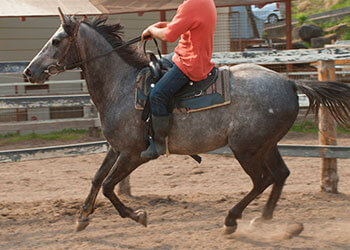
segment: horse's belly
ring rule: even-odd
[[[208,152],[224,146],[227,144],[228,136],[230,128],[230,121],[223,118],[217,112],[221,113],[218,109],[214,109],[208,112],[188,115],[190,117],[182,116],[176,116],[169,136],[169,149],[170,153],[179,154],[196,154]],[[221,121],[217,120],[220,116]],[[228,119],[230,117],[224,116]]]

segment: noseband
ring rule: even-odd
[[[61,58],[57,63],[49,65],[44,72],[51,76],[53,76],[63,72],[77,67],[82,65],[83,64],[88,62],[105,56],[116,50],[121,48],[138,42],[142,40],[141,36],[135,38],[130,40],[123,44],[110,50],[103,54],[90,58],[83,60],[82,59],[79,50],[78,42],[77,41],[77,37],[79,29],[81,22],[78,22],[78,23],[74,29],[74,33],[70,36],[68,44]],[[79,61],[71,64],[69,65],[62,65],[63,60],[64,60],[68,53],[73,43],[75,44],[77,52],[79,59]],[[159,51],[158,45],[155,39],[152,39],[155,41],[158,52],[160,55],[160,49]],[[144,47],[149,36],[147,36],[145,41]]]

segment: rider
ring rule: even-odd
[[[174,63],[173,67],[160,79],[150,93],[150,103],[152,119],[152,125],[154,132],[154,138],[157,154],[153,152],[151,145],[141,153],[141,157],[146,158],[156,158],[160,155],[165,153],[166,149],[165,142],[165,138],[168,134],[170,127],[170,115],[167,109],[167,105],[171,97],[187,83],[190,81],[199,81],[207,78],[208,73],[213,69],[214,65],[211,61],[213,46],[213,39],[217,16],[214,0],[184,0],[182,4],[178,7],[176,15],[171,22],[159,22],[151,25],[143,31],[142,36],[143,41],[147,35],[149,40],[154,37],[160,40],[170,42],[174,42],[181,36],[172,59]]]

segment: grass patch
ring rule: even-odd
[[[325,5],[324,0],[309,0],[305,2],[307,3],[303,3],[305,7],[301,8],[300,9],[300,5],[298,1],[292,1],[292,17],[293,19],[297,19],[297,15],[302,14],[308,16],[315,14],[322,13],[326,11],[326,9],[324,8],[322,8],[322,6],[324,7]]]
[[[316,134],[318,133],[318,129],[315,123],[307,121],[306,121],[302,123],[294,123],[292,127],[289,131],[290,132],[310,133]]]
[[[11,143],[35,139],[48,140],[61,140],[66,141],[78,139],[83,139],[84,135],[88,134],[88,130],[80,129],[65,129],[61,131],[56,131],[45,134],[39,134],[33,133],[25,135],[19,135],[15,133],[9,133],[4,135],[0,135],[0,140],[4,143]]]
[[[341,1],[337,1],[339,2],[337,3],[333,5],[332,4],[331,10],[341,9],[342,8],[349,7],[350,5],[350,0],[339,0]]]
[[[320,24],[319,25],[324,29],[329,28],[335,26],[339,24],[350,24],[350,17],[345,17],[337,21],[327,21],[323,22]]]
[[[347,24],[348,26],[349,27],[350,23],[350,17],[346,17],[337,21],[329,22],[331,21],[320,23],[319,26],[320,26],[324,29],[326,29],[335,26],[339,24]],[[348,27],[348,29],[344,32],[346,33],[342,34],[340,39],[343,40],[350,40],[350,31]]]
[[[318,132],[318,124],[313,122],[307,121],[304,122],[300,123],[295,123],[292,127],[289,132],[310,133],[315,134],[319,133]],[[350,130],[340,126],[337,126],[337,133],[340,134],[350,134]]]
[[[322,13],[326,11],[333,10],[341,9],[350,6],[350,0],[340,0],[335,4],[334,4],[327,9],[325,8],[326,2],[325,0],[306,0],[302,1],[298,0],[300,1],[292,1],[292,18],[297,20],[297,16],[301,14],[303,15],[310,16],[316,14]],[[305,7],[301,9],[297,6],[299,6],[300,2],[305,2],[303,3]]]

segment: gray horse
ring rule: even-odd
[[[263,210],[261,221],[271,219],[286,179],[290,173],[277,148],[277,143],[293,125],[299,111],[297,90],[307,95],[310,101],[310,107],[316,111],[321,104],[329,109],[338,122],[344,123],[349,120],[349,112],[350,88],[343,83],[311,82],[297,83],[282,77],[278,73],[254,64],[242,64],[230,68],[231,78],[231,104],[213,109],[185,114],[173,114],[171,130],[169,136],[169,149],[172,154],[194,155],[214,150],[228,144],[237,160],[253,182],[253,188],[243,199],[230,209],[224,223],[226,233],[233,233],[237,227],[237,222],[246,206],[271,185],[273,186],[270,196]],[[105,24],[106,18],[99,18],[91,22],[79,21],[60,12],[62,24],[56,32],[23,72],[31,83],[44,83],[52,73],[60,72],[79,65],[84,75],[91,98],[99,112],[103,134],[111,146],[102,164],[95,175],[90,192],[81,210],[78,222],[77,230],[83,230],[89,223],[88,216],[93,213],[97,195],[102,185],[104,195],[108,198],[122,217],[128,217],[147,227],[147,213],[142,210],[134,210],[124,205],[115,194],[114,187],[147,160],[140,158],[140,154],[147,146],[144,136],[144,123],[141,119],[141,112],[134,108],[135,79],[139,70],[148,65],[148,60],[137,46],[126,45],[121,38],[122,28],[120,24]]]

